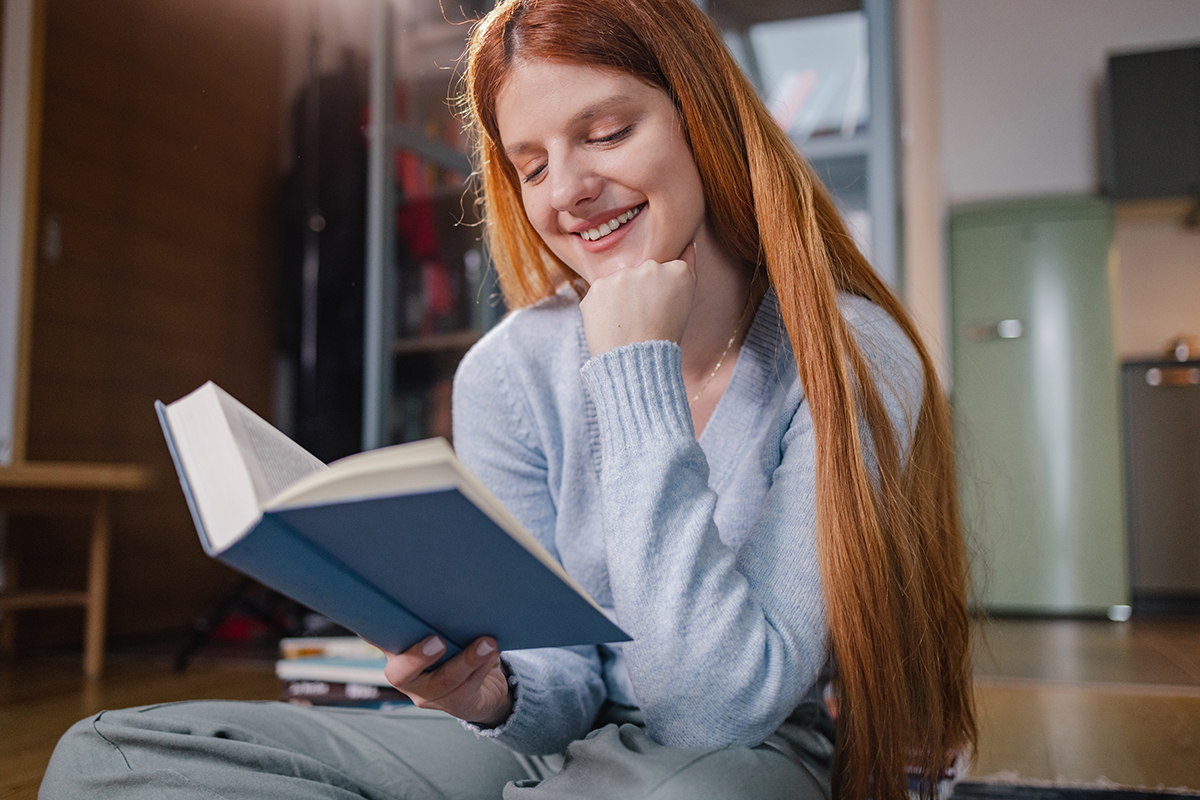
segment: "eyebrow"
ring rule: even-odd
[[[627,103],[631,98],[625,94],[617,94],[584,107],[569,120],[568,124],[572,126],[588,121],[607,112],[611,109]],[[511,146],[503,148],[505,153],[510,159],[516,158],[532,149],[536,149],[532,143],[524,142],[518,142]]]

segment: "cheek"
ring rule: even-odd
[[[705,205],[703,187],[693,163],[689,160],[683,163],[677,161],[671,166],[660,171],[659,184],[664,187],[663,195],[667,202],[664,210],[680,225],[689,229],[703,221],[705,214]]]
[[[690,210],[695,202],[703,203],[703,191],[699,173],[689,147],[681,137],[671,136],[651,150],[655,157],[647,159],[643,165],[647,175],[652,175],[652,182],[661,188],[663,194],[671,198],[681,213],[685,207]]]
[[[539,202],[536,190],[522,194],[522,202],[528,220],[543,244],[554,254],[565,261],[567,256],[564,246],[563,233],[559,228],[557,211],[547,202]]]
[[[522,191],[522,203],[527,217],[537,233],[544,237],[549,229],[549,225],[554,221],[553,210],[545,203],[539,202],[537,191]]]

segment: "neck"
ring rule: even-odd
[[[684,377],[693,395],[718,367],[721,372],[726,371],[726,362],[733,362],[753,318],[753,313],[765,289],[761,272],[752,274],[740,265],[718,266],[710,262],[705,264],[703,269],[697,264],[697,285],[690,318],[681,341]],[[755,275],[761,276],[759,280],[754,280]]]

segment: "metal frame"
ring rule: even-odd
[[[364,284],[364,372],[362,448],[368,450],[387,444],[390,421],[390,398],[393,382],[392,346],[395,335],[395,279],[393,267],[395,259],[395,192],[392,186],[394,151],[391,141],[391,129],[394,124],[392,89],[393,77],[393,41],[392,10],[390,0],[373,0],[372,11],[373,29],[369,94],[372,117],[368,135],[367,259]]]

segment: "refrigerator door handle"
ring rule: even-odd
[[[999,339],[1014,339],[1021,338],[1024,333],[1024,327],[1022,321],[1014,318],[1001,320],[994,323],[970,326],[966,330],[966,337],[973,342],[984,342]]]

